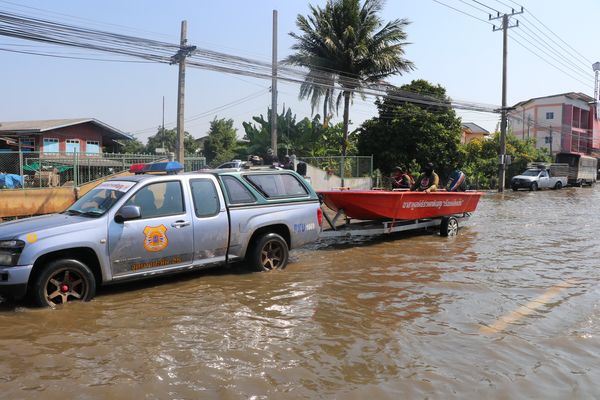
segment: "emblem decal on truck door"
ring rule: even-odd
[[[144,243],[144,247],[147,251],[154,252],[160,251],[164,249],[168,246],[168,239],[166,235],[167,228],[163,225],[161,225],[156,227],[146,226],[143,232],[145,236]]]

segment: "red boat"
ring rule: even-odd
[[[483,192],[451,192],[441,191],[428,193],[422,192],[400,191],[360,190],[331,190],[319,192],[327,206],[334,211],[342,210],[347,217],[360,220],[375,220],[382,219],[405,220],[413,220],[462,214],[472,212],[476,209],[479,200]]]

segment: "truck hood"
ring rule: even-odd
[[[74,232],[86,229],[92,225],[98,226],[103,217],[95,218],[62,214],[52,214],[7,222],[0,224],[0,240],[11,239],[15,239],[34,232],[39,238],[53,236],[59,233],[65,233]]]
[[[514,179],[528,180],[530,181],[534,180],[535,177],[531,176],[522,175],[518,175],[511,178]]]

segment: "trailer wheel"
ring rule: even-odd
[[[538,187],[537,183],[535,182],[534,181],[531,185],[530,190],[533,191],[537,191]]]
[[[559,180],[555,185],[554,189],[559,190],[562,188],[562,184]]]
[[[458,221],[455,217],[443,217],[440,226],[440,236],[444,237],[451,236],[456,236],[459,228]]]
[[[286,241],[279,235],[275,233],[268,233],[258,237],[256,243],[253,247],[249,255],[248,261],[252,267],[259,271],[281,270],[285,268],[288,262],[289,256],[289,250]]]

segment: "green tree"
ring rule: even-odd
[[[305,16],[298,14],[296,24],[301,33],[289,33],[297,42],[291,47],[296,53],[285,59],[287,63],[308,68],[308,73],[300,94],[302,98],[311,97],[314,105],[316,99],[325,96],[326,104],[333,93],[334,85],[338,84],[341,90],[337,103],[344,102],[343,133],[341,152],[344,157],[347,153],[349,132],[349,114],[350,102],[354,93],[373,83],[378,83],[384,78],[414,69],[413,63],[403,58],[407,35],[404,30],[409,23],[406,19],[397,19],[384,24],[383,20],[378,16],[383,6],[383,0],[366,0],[361,4],[361,0],[328,0],[324,8],[310,6],[311,15]]]
[[[461,152],[464,158],[463,169],[470,182],[471,186],[479,188],[497,188],[498,164],[499,140],[500,133],[496,132],[491,139],[487,140],[481,139],[475,139],[466,144],[461,145]],[[537,149],[535,146],[535,139],[529,139],[523,140],[519,139],[510,133],[507,137],[507,154],[511,155],[511,163],[508,167],[505,185],[507,185],[511,177],[520,173],[526,168],[527,164],[534,161],[551,162],[551,157],[547,149]]]
[[[278,137],[279,153],[293,153],[299,156],[316,156],[337,155],[343,139],[343,133],[342,124],[322,127],[318,113],[312,120],[306,117],[299,121],[296,116],[289,108],[278,115]],[[271,112],[269,108],[266,117],[262,115],[253,117],[253,122],[243,122],[245,133],[244,138],[247,142],[247,148],[248,154],[264,155],[270,143]],[[353,155],[356,151],[354,143],[355,135],[350,135],[348,152]]]
[[[120,150],[121,153],[136,154],[144,153],[146,149],[144,144],[134,136],[132,140],[121,140],[117,142],[121,145]]]
[[[211,120],[208,137],[204,143],[204,154],[207,160],[207,163],[214,166],[233,159],[236,153],[237,141],[237,130],[233,126],[234,122],[233,119],[227,119],[223,118],[219,119],[215,117],[212,122]]]
[[[146,151],[154,154],[157,148],[164,148],[168,152],[177,153],[177,131],[174,129],[164,129],[159,127],[156,134],[150,137],[146,146]],[[184,132],[184,148],[186,154],[194,154],[198,148],[198,145],[193,137],[188,132]]]
[[[374,154],[374,166],[387,175],[395,165],[422,165],[428,161],[433,162],[438,172],[443,177],[453,169],[459,158],[459,146],[461,134],[461,121],[449,104],[445,89],[439,85],[434,85],[424,80],[416,80],[407,85],[389,90],[383,101],[376,101],[379,113],[378,117],[365,121],[358,133],[358,154]],[[418,103],[408,100],[397,100],[401,97],[405,99],[409,95],[420,101],[424,100],[428,104]]]

